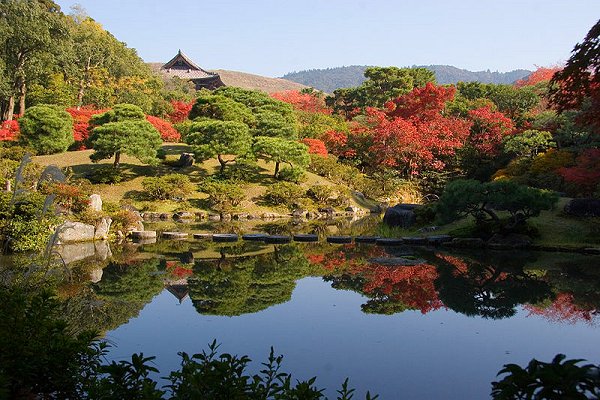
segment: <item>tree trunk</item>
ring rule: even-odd
[[[227,161],[224,160],[220,154],[217,157],[220,164],[220,169],[219,173],[222,174],[223,174]]]
[[[85,83],[83,79],[81,79],[79,84],[79,88],[77,96],[77,105],[76,109],[79,110],[80,110],[83,102],[84,91],[85,87]]]
[[[22,116],[24,114],[26,106],[25,104],[26,92],[26,83],[24,78],[20,81],[19,94],[19,112],[18,114]]]
[[[281,164],[277,161],[275,164],[275,167],[274,178],[277,178],[279,173],[280,165]]]
[[[8,103],[6,111],[4,120],[9,121],[13,120],[14,112],[14,107],[15,101],[14,96],[10,96],[8,100]]]
[[[121,155],[120,151],[116,151],[115,154],[114,168],[118,168],[120,165],[120,159]]]

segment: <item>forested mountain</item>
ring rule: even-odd
[[[339,88],[352,87],[358,86],[365,80],[364,75],[364,70],[368,67],[355,65],[350,66],[321,69],[315,69],[289,73],[283,76],[282,78],[316,88],[325,92],[330,93]],[[420,66],[435,72],[438,84],[444,84],[455,83],[461,81],[475,81],[483,83],[510,84],[529,75],[531,71],[521,69],[508,72],[503,72],[479,71],[475,72],[446,65],[431,65],[427,66]]]

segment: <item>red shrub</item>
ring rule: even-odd
[[[305,144],[309,147],[309,150],[308,150],[310,154],[315,154],[327,157],[328,153],[328,152],[324,142],[322,140],[316,139],[304,138],[301,142]]]
[[[19,132],[20,132],[18,123],[15,119],[10,121],[5,121],[0,124],[0,141],[14,141],[18,139]]]
[[[194,103],[193,101],[189,103],[184,102],[180,101],[176,101],[172,100],[171,104],[173,107],[173,111],[168,117],[171,123],[180,123],[187,119]]]
[[[584,150],[575,160],[576,164],[572,167],[564,167],[559,169],[558,173],[568,182],[578,186],[578,194],[589,195],[593,195],[600,185],[600,149],[596,148]]]
[[[176,142],[180,141],[181,137],[178,131],[173,127],[171,123],[167,121],[157,117],[148,115],[146,118],[159,132],[163,141],[168,142]]]
[[[69,108],[66,110],[73,118],[74,123],[73,126],[73,135],[75,142],[73,148],[77,150],[82,150],[86,148],[84,144],[85,140],[88,138],[90,129],[89,122],[90,118],[94,115],[102,113],[106,111],[105,109],[98,110],[87,106],[79,109],[73,108]]]

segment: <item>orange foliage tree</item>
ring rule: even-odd
[[[181,140],[181,136],[178,131],[174,128],[170,122],[154,116],[148,115],[146,117],[147,121],[151,123],[159,132],[161,136],[161,139],[165,142],[178,142]]]
[[[314,93],[304,93],[299,91],[290,90],[281,92],[273,93],[270,95],[276,99],[292,105],[295,110],[317,113],[330,114],[332,113],[332,109],[326,106],[324,98],[316,92]]]

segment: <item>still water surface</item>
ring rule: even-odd
[[[121,361],[134,352],[157,356],[156,363],[163,376],[180,365],[177,352],[197,353],[215,338],[225,352],[249,355],[256,369],[266,360],[271,346],[284,357],[283,368],[302,380],[318,375],[317,384],[333,397],[346,376],[362,399],[366,390],[380,394],[380,399],[487,399],[496,374],[505,363],[524,364],[534,357],[548,362],[556,353],[600,363],[598,312],[600,301],[600,258],[568,254],[495,252],[459,253],[423,248],[383,248],[371,245],[292,244],[275,246],[256,243],[222,244],[186,241],[151,244],[116,256],[104,269],[101,279],[91,285],[91,295],[123,314],[98,323],[108,326],[107,339],[114,344],[108,357]]]

